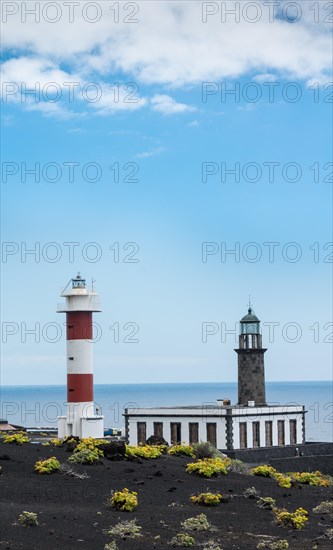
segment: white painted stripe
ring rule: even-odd
[[[93,374],[93,342],[89,340],[72,340],[67,342],[67,374]],[[69,359],[72,357],[74,359]]]

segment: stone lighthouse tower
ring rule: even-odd
[[[264,354],[267,350],[262,348],[262,338],[260,330],[260,322],[249,305],[248,313],[240,321],[239,348],[235,350],[238,355],[238,404],[247,406],[250,401],[252,405],[266,405],[265,385]]]
[[[57,312],[66,313],[67,353],[67,416],[58,417],[58,437],[77,436],[81,438],[88,437],[100,438],[104,436],[104,417],[96,414],[93,397],[93,334],[92,313],[101,311],[100,306],[97,302],[98,295],[86,286],[86,281],[78,274],[76,278],[71,279],[61,295],[66,298],[65,303],[58,306]]]

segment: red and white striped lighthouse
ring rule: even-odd
[[[104,437],[104,417],[99,415],[95,409],[93,391],[93,356],[92,352],[93,338],[93,332],[92,313],[101,311],[100,306],[97,302],[98,295],[86,286],[86,281],[78,274],[76,278],[72,278],[60,296],[67,298],[65,304],[59,305],[57,311],[66,313],[67,355],[67,414],[58,418],[58,437],[75,436],[82,437]]]

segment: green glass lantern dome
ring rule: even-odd
[[[256,315],[254,313],[251,307],[249,307],[247,315],[244,316],[240,321],[240,334],[242,335],[255,334],[260,334],[260,321]]]

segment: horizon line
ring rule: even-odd
[[[93,387],[99,386],[136,385],[140,386],[147,385],[153,385],[158,384],[162,385],[173,384],[181,385],[208,384],[236,384],[237,386],[238,381],[225,381],[227,382],[212,380],[214,381],[179,382],[162,381],[150,382],[131,382],[133,383],[125,382],[108,383],[104,382],[100,383],[95,383]],[[333,383],[333,380],[329,379],[314,379],[310,380],[266,380],[266,384],[275,383],[305,383],[322,382],[326,382]],[[0,385],[0,390],[2,388],[19,387],[46,387],[44,386],[53,387],[67,387],[65,382],[61,384],[14,384]]]

